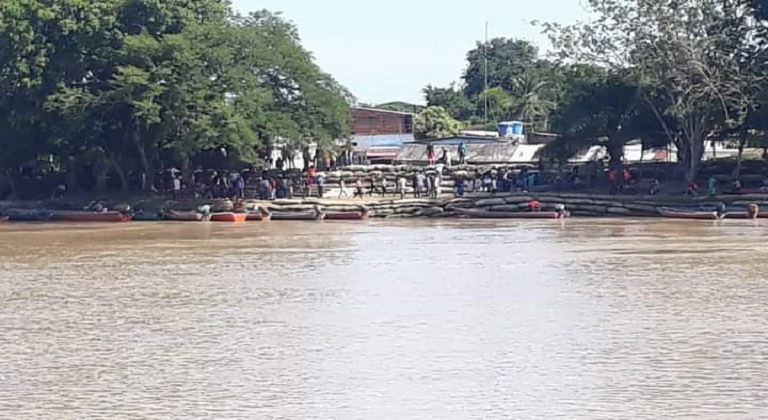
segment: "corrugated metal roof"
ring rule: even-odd
[[[353,110],[359,110],[377,112],[381,113],[385,113],[401,115],[411,115],[415,116],[416,114],[412,112],[406,112],[387,110],[374,108],[358,107],[354,107]]]
[[[414,138],[413,134],[388,134],[386,135],[357,135],[353,136],[353,142],[357,143],[356,150],[361,151],[374,147],[399,147],[408,142],[413,142]]]
[[[479,143],[488,143],[511,144],[511,142],[501,140],[499,138],[483,136],[477,136],[461,135],[459,136],[455,136],[431,139],[418,140],[413,143],[424,145],[428,144],[441,145],[457,145],[463,141],[468,144]]]

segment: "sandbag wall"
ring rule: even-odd
[[[456,208],[472,208],[503,212],[521,212],[527,210],[528,202],[535,199],[540,202],[544,210],[551,210],[563,203],[573,216],[604,217],[659,217],[658,207],[682,207],[713,206],[720,201],[734,207],[745,207],[751,203],[768,206],[767,196],[727,196],[714,199],[697,197],[623,196],[576,194],[563,193],[559,194],[549,193],[536,195],[512,193],[500,194],[476,193],[464,198],[442,199],[392,199],[382,200],[371,203],[357,203],[353,200],[341,201],[311,199],[301,200],[279,200],[258,204],[272,211],[309,211],[319,206],[326,211],[357,211],[363,206],[372,212],[373,217],[401,218],[406,217],[457,217]]]

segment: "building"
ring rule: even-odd
[[[428,144],[434,145],[438,160],[442,155],[442,149],[447,148],[451,150],[452,161],[458,160],[458,145],[463,142],[467,145],[468,152],[467,159],[468,164],[483,165],[503,164],[508,165],[536,165],[539,161],[539,151],[557,135],[542,133],[527,133],[525,142],[512,141],[499,137],[461,135],[436,139],[414,141],[403,146],[394,161],[400,164],[414,164],[421,165],[427,163],[426,150]],[[650,162],[676,162],[676,153],[672,150],[664,148],[654,149],[643,149],[640,141],[634,141],[626,145],[624,149],[625,162],[629,163]],[[578,164],[606,160],[608,156],[605,146],[597,145],[585,149],[570,160],[571,163]]]
[[[373,163],[390,163],[396,156],[403,144],[415,141],[413,136],[415,114],[411,113],[367,108],[352,108],[352,140],[356,157],[362,162]]]
[[[364,136],[400,134],[413,134],[415,114],[411,113],[376,109],[370,108],[352,108],[352,134]]]

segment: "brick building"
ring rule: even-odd
[[[392,161],[404,143],[414,141],[413,133],[415,114],[411,113],[367,108],[352,108],[352,133],[356,154],[363,160],[373,163],[386,163]]]
[[[413,134],[413,125],[415,115],[411,113],[365,108],[353,108],[352,111],[353,120],[352,125],[352,135],[368,136],[400,134]]]

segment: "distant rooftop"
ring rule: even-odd
[[[376,112],[393,114],[400,115],[415,115],[415,113],[411,112],[405,112],[388,110],[375,108],[359,107],[353,107],[353,110],[359,110]]]

